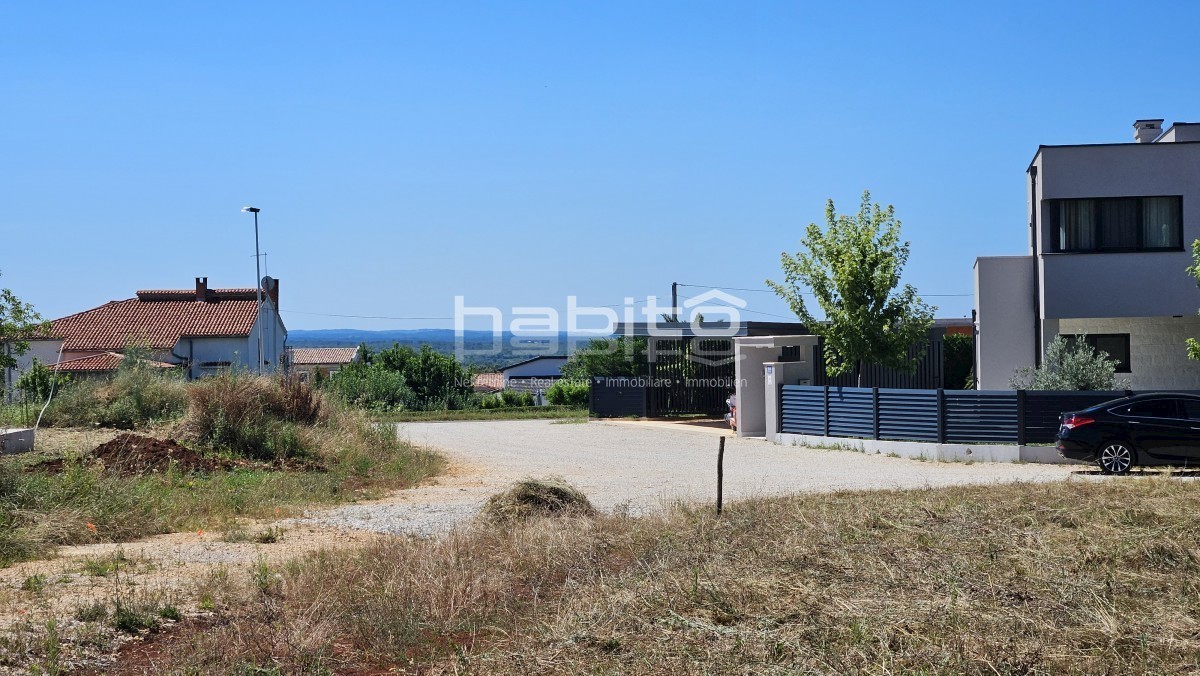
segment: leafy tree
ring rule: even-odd
[[[1192,250],[1193,264],[1186,269],[1187,273],[1196,279],[1199,286],[1200,284],[1200,239],[1196,239],[1192,244]],[[1200,342],[1193,338],[1186,339],[1186,347],[1188,358],[1194,360],[1200,360]]]
[[[569,380],[584,381],[597,376],[639,376],[648,374],[647,341],[643,338],[630,338],[622,335],[615,338],[602,338],[590,341],[586,346],[575,351],[561,369],[563,378]]]
[[[901,272],[909,257],[910,243],[901,240],[901,223],[895,218],[893,205],[883,208],[870,202],[870,193],[864,191],[859,212],[855,215],[837,214],[832,198],[826,202],[826,230],[813,223],[808,225],[802,243],[806,251],[781,255],[784,282],[766,282],[786,302],[810,331],[823,339],[828,374],[834,377],[854,371],[861,386],[863,364],[876,364],[911,373],[922,356],[935,309],[925,304],[911,285],[900,286]],[[803,287],[809,288],[826,319],[821,322],[812,314],[803,296]]]
[[[1036,368],[1028,367],[1017,369],[1010,381],[1012,389],[1069,391],[1086,390],[1097,390],[1102,391],[1128,388],[1128,381],[1116,379],[1115,372],[1118,362],[1086,343],[1086,336],[1074,339],[1058,336],[1047,346],[1042,365]]]
[[[29,348],[28,339],[36,334],[49,332],[49,323],[44,321],[31,305],[23,302],[9,289],[3,287],[0,291],[0,368],[6,371],[17,366],[17,357],[25,354]]]
[[[467,407],[471,403],[472,387],[470,373],[451,356],[440,353],[427,345],[422,345],[419,351],[396,343],[390,348],[368,354],[370,361],[351,363],[329,378],[327,388],[348,401],[364,407],[380,410],[404,408],[418,410],[454,409]]]

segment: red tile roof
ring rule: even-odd
[[[114,352],[104,352],[102,353],[62,361],[57,364],[57,371],[62,372],[100,372],[115,371],[120,365],[124,359],[124,355]],[[173,364],[151,360],[143,360],[144,364],[158,368],[174,368]],[[50,363],[47,367],[54,371],[56,365]]]
[[[298,365],[335,364],[346,364],[352,362],[358,350],[358,347],[348,348],[326,348],[292,348],[292,363]]]
[[[504,375],[501,373],[481,373],[472,375],[472,382],[474,391],[484,393],[491,393],[498,392],[504,389],[505,383]]]
[[[162,350],[174,347],[182,337],[248,337],[257,315],[254,289],[210,289],[204,302],[197,302],[195,291],[138,291],[136,298],[110,302],[99,307],[52,321],[51,334],[65,341],[64,349],[68,351],[99,351],[122,350],[132,344],[139,344],[149,348]]]

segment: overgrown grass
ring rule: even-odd
[[[42,420],[42,426],[75,427],[95,426],[125,429],[143,428],[178,418],[185,411],[188,385],[176,371],[154,368],[132,360],[122,365],[112,380],[85,380],[72,383],[55,394]]]
[[[248,672],[260,667],[289,673],[372,672],[394,667],[425,673],[793,673],[1173,673],[1193,671],[1200,651],[1199,485],[1160,478],[833,494],[735,503],[718,519],[707,509],[677,508],[665,516],[635,519],[618,515],[477,525],[438,540],[390,540],[359,551],[315,555],[217,604],[224,619],[212,627],[169,637],[156,654],[171,656],[155,668],[186,672]]]
[[[511,420],[544,419],[586,419],[589,413],[586,409],[564,406],[532,406],[489,409],[469,409],[438,411],[403,411],[371,414],[374,420],[384,422],[460,421]]]
[[[311,462],[310,471],[279,471],[252,464],[240,470],[186,473],[177,469],[131,477],[117,476],[78,459],[91,447],[66,452],[67,461],[62,472],[40,471],[20,456],[0,458],[0,566],[45,555],[58,545],[125,541],[153,534],[194,529],[220,530],[239,517],[266,518],[290,515],[302,507],[375,496],[387,490],[408,486],[437,471],[441,461],[436,454],[398,439],[392,427],[374,424],[360,411],[327,405],[306,386],[242,374],[187,384],[190,403],[187,416],[173,431],[191,447],[214,454],[263,460],[302,457]]]

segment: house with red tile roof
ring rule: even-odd
[[[49,336],[29,340],[31,348],[22,360],[21,371],[36,357],[51,367],[57,364],[62,371],[86,369],[89,374],[115,370],[124,351],[132,345],[146,350],[151,361],[159,365],[183,367],[190,379],[213,374],[224,368],[236,367],[254,369],[260,364],[265,372],[282,368],[287,332],[278,311],[279,295],[278,280],[267,278],[259,311],[256,288],[209,288],[207,278],[197,277],[194,289],[176,290],[139,290],[133,298],[111,301],[100,306],[51,321]],[[263,349],[259,355],[260,332]]]
[[[289,373],[297,375],[302,382],[306,382],[319,370],[322,376],[330,376],[351,363],[361,361],[361,354],[358,347],[316,347],[302,348],[298,347],[288,349]]]

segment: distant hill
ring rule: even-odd
[[[288,332],[287,342],[290,347],[353,347],[364,343],[373,350],[388,348],[397,343],[415,348],[426,343],[439,352],[453,354],[456,347],[456,337],[453,329],[423,329],[374,331],[353,329],[324,329],[320,330],[292,330]],[[500,336],[501,352],[495,355],[468,355],[466,362],[477,369],[487,370],[515,362],[528,357],[524,354],[516,354],[524,349],[534,349],[539,345],[547,346],[556,337],[558,341],[557,349],[544,354],[567,354],[569,335],[565,332],[543,336],[523,336],[516,338],[508,331]],[[482,350],[492,348],[495,336],[491,331],[463,331],[463,346],[468,350]]]

